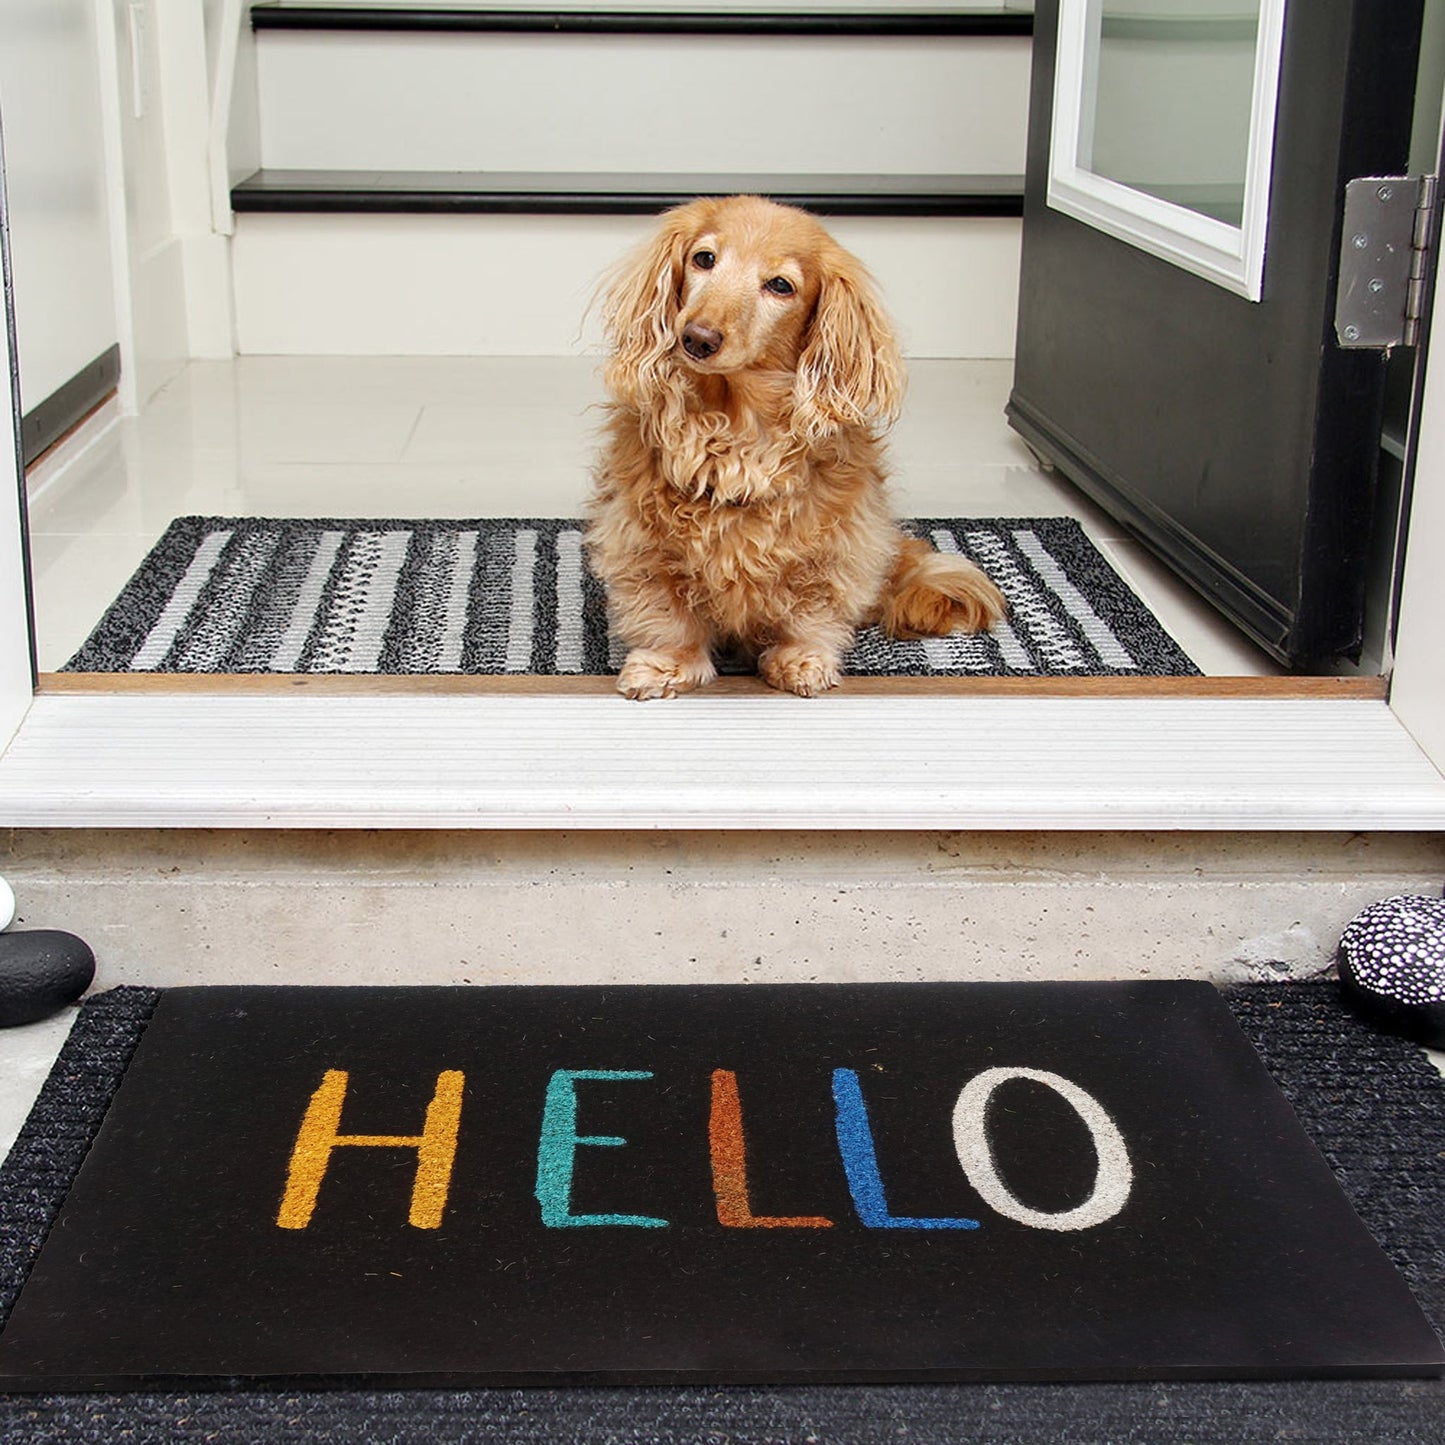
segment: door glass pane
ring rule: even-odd
[[[1090,0],[1077,164],[1082,169],[1235,227],[1243,222],[1261,0]]]

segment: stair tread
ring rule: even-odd
[[[321,170],[263,168],[238,184],[232,191],[232,205],[240,212],[464,212],[647,213],[705,195],[760,194],[835,214],[917,215],[1019,215],[1022,208],[1022,175],[833,175],[550,172]]]
[[[1033,13],[1014,10],[943,9],[885,10],[843,6],[827,11],[767,7],[615,10],[579,7],[507,8],[483,5],[389,6],[384,4],[336,5],[256,3],[250,9],[254,29],[364,31],[447,31],[561,33],[713,33],[807,35],[1031,35],[1033,28]]]

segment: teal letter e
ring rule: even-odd
[[[643,1080],[653,1078],[652,1072],[601,1070],[558,1070],[553,1073],[547,1086],[538,1155],[536,1193],[544,1225],[550,1228],[598,1226],[668,1227],[668,1220],[651,1216],[614,1214],[573,1214],[570,1208],[576,1149],[580,1146],[624,1147],[626,1139],[615,1136],[580,1136],[577,1132],[577,1103],[575,1080]]]

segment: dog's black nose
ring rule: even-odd
[[[708,358],[722,346],[723,338],[721,333],[713,329],[693,323],[686,327],[683,334],[683,347],[690,356],[700,360]]]

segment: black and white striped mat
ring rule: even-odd
[[[580,522],[554,519],[416,520],[290,520],[183,517],[173,523],[64,671],[97,672],[392,674],[605,674],[617,672],[622,650],[608,633],[603,589],[585,565]],[[906,525],[944,551],[962,552],[983,567],[1007,596],[1011,615],[988,634],[899,642],[865,628],[845,665],[854,675],[1195,675],[1199,671],[1070,518],[1035,519],[916,519]]]

